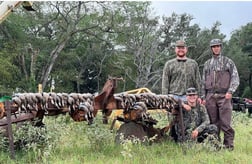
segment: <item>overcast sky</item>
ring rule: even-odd
[[[221,22],[220,31],[227,35],[226,39],[229,39],[232,31],[239,29],[241,26],[245,26],[247,23],[252,22],[252,14],[250,14],[252,10],[252,1],[176,1],[152,1],[152,4],[157,15],[161,16],[165,15],[166,16],[171,16],[172,12],[179,14],[187,13],[191,15],[195,18],[192,22],[198,24],[202,28],[211,28],[213,24],[217,21]]]

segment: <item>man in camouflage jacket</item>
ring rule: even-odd
[[[170,133],[172,138],[177,142],[192,141],[202,142],[208,135],[212,135],[213,137],[217,137],[217,132],[218,132],[217,128],[214,124],[210,124],[210,122],[208,114],[206,109],[204,105],[200,104],[197,102],[198,96],[197,92],[195,88],[188,88],[186,94],[186,98],[188,106],[183,106],[183,112],[182,110],[183,116],[183,126],[180,125],[179,119],[175,122],[171,129]],[[184,128],[184,137],[182,134],[182,129],[180,128]]]
[[[233,61],[227,57],[222,55],[221,51],[222,49],[222,43],[220,39],[214,39],[210,41],[210,46],[212,53],[212,58],[206,61],[204,65],[202,77],[203,84],[202,87],[202,92],[205,104],[210,118],[210,122],[216,125],[219,130],[218,135],[221,129],[224,133],[224,139],[223,143],[226,148],[233,150],[234,146],[234,142],[235,130],[231,127],[232,111],[232,105],[231,101],[232,99],[232,95],[236,90],[239,85],[239,77],[237,69]],[[220,134],[219,137],[220,140]]]
[[[181,98],[179,99],[185,100],[186,89],[190,87],[195,87],[199,92],[201,88],[200,81],[201,79],[198,65],[196,61],[187,57],[186,56],[188,50],[186,45],[184,41],[180,40],[176,42],[175,52],[176,54],[176,58],[167,61],[163,69],[162,82],[162,94],[166,94],[165,95],[169,94],[173,96],[176,99]]]

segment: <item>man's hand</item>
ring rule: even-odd
[[[182,107],[187,111],[190,111],[191,110],[191,106],[190,106],[186,104],[182,103]]]
[[[232,93],[227,92],[225,96],[226,99],[232,99]]]
[[[206,100],[202,100],[202,104],[205,105],[206,105]]]
[[[203,99],[199,97],[197,100],[197,101],[199,104],[203,104]]]
[[[199,133],[197,129],[193,130],[195,131],[192,131],[191,137],[194,139],[196,139],[198,135],[198,133]]]

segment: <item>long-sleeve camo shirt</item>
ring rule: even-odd
[[[183,110],[183,119],[185,131],[185,140],[189,140],[191,139],[191,135],[193,130],[197,129],[199,133],[203,132],[203,131],[210,123],[209,116],[206,109],[204,105],[199,104],[195,107],[192,107],[190,111]],[[178,137],[178,141],[182,141],[181,125],[178,123],[176,123],[175,126],[175,130]]]
[[[228,71],[230,74],[230,82],[228,90],[228,92],[233,93],[235,92],[239,85],[240,81],[238,72],[234,62],[229,58],[220,54],[219,56],[215,57],[214,56],[210,59],[205,62],[202,75],[202,94],[205,98],[206,94],[206,77],[210,72],[217,71]]]
[[[192,59],[188,58],[185,60],[180,60],[176,58],[175,58],[166,62],[166,63],[163,70],[162,81],[162,94],[173,94],[181,96],[186,94],[186,89],[192,87],[196,88],[198,92],[200,92],[201,86],[201,79],[198,65],[196,61]]]

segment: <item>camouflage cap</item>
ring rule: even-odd
[[[176,41],[176,45],[175,43],[176,47],[186,47],[186,45],[185,41],[181,40]]]
[[[198,94],[195,88],[191,87],[193,88],[188,88],[186,91],[186,95],[197,95]]]
[[[220,45],[221,47],[222,43],[220,39],[212,39],[210,42],[210,47],[218,45]]]

